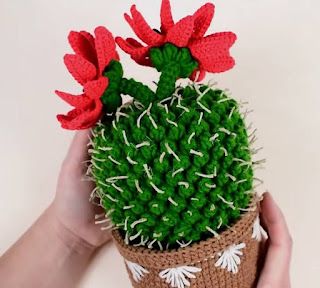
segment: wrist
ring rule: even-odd
[[[55,211],[53,205],[50,205],[44,213],[45,222],[46,227],[49,228],[56,238],[70,253],[83,254],[91,254],[95,251],[97,247],[93,245],[86,241],[82,238],[77,235],[72,231],[60,220]]]

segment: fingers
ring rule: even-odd
[[[269,287],[280,288],[286,288],[290,287],[289,274],[289,270],[291,255],[292,240],[284,217],[281,211],[273,199],[270,193],[265,193],[264,198],[261,204],[262,212],[262,217],[268,231],[269,237],[269,246],[264,267],[261,274],[257,288],[265,288]]]
[[[82,171],[84,166],[85,166],[83,162],[89,159],[88,150],[87,144],[89,143],[89,138],[91,134],[90,129],[85,129],[87,130],[80,130],[76,132],[70,145],[66,156],[64,162],[64,166],[66,166],[72,170],[73,171]]]
[[[273,199],[270,193],[268,191],[264,196],[261,206],[262,210],[262,216],[265,223],[267,227],[270,237],[271,244],[275,246],[282,246],[288,248],[291,240],[290,234],[285,220],[282,212],[278,206]]]

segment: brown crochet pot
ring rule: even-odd
[[[148,271],[139,282],[135,280],[130,270],[127,268],[133,287],[138,288],[161,288],[184,287],[177,284],[172,286],[159,276],[160,271],[170,268],[175,268],[181,266],[191,266],[201,268],[201,271],[194,273],[195,278],[187,278],[192,288],[225,287],[242,288],[255,287],[259,268],[259,260],[263,255],[263,242],[259,242],[252,238],[253,224],[258,214],[258,208],[254,211],[246,212],[234,225],[227,230],[221,233],[219,239],[214,237],[186,247],[168,251],[156,251],[141,247],[135,247],[125,244],[118,230],[113,232],[113,238],[121,255],[127,260],[131,262],[136,263]],[[214,267],[219,257],[219,252],[223,251],[232,245],[240,243],[245,243],[245,247],[240,251],[244,254],[240,256],[242,262],[238,266],[238,272],[235,274],[219,267]]]

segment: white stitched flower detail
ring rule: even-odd
[[[137,282],[141,281],[141,280],[145,275],[145,274],[149,273],[149,271],[145,269],[145,268],[136,263],[125,260],[126,263],[129,270],[131,271],[133,279]]]
[[[173,268],[169,268],[164,270],[159,273],[160,278],[165,279],[167,283],[171,285],[171,287],[175,287],[180,288],[190,287],[190,282],[187,278],[191,279],[197,277],[193,274],[199,272],[203,269],[197,267],[189,266],[179,266],[181,267]]]
[[[235,274],[238,272],[238,265],[240,265],[241,261],[240,257],[238,257],[244,254],[241,250],[247,245],[245,243],[241,243],[237,245],[234,244],[232,245],[222,252],[218,253],[219,258],[215,264],[215,267],[220,267],[223,269],[228,269],[226,270]]]
[[[254,222],[253,227],[253,229],[252,238],[260,242],[263,238],[265,241],[268,237],[268,235],[267,233],[264,229],[260,224],[260,219],[258,215]]]

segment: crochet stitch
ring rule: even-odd
[[[147,108],[139,109],[133,104],[118,109],[119,117],[114,120],[114,127],[100,123],[94,130],[92,157],[92,174],[96,181],[99,194],[102,198],[102,204],[105,209],[114,211],[110,216],[114,224],[122,230],[132,244],[141,242],[142,238],[148,238],[150,243],[154,240],[175,246],[180,242],[196,241],[207,238],[231,225],[240,215],[241,208],[246,208],[250,200],[250,191],[252,187],[253,175],[251,159],[248,149],[248,137],[236,102],[219,89],[213,90],[204,85],[199,85],[196,90],[193,86],[188,86],[175,96],[162,102],[154,102]],[[102,150],[98,147],[111,147],[107,150]]]
[[[207,72],[218,73],[231,69],[235,63],[229,52],[237,37],[233,32],[220,32],[205,36],[213,18],[215,6],[210,3],[205,4],[194,13],[176,22],[173,20],[169,0],[162,0],[160,15],[161,23],[159,30],[150,27],[134,4],[131,8],[131,16],[125,13],[125,19],[143,44],[132,38],[113,37],[110,31],[101,26],[96,28],[93,35],[84,31],[71,31],[67,38],[75,54],[65,54],[64,61],[69,72],[84,89],[80,96],[56,90],[56,94],[74,108],[65,115],[56,116],[64,129],[74,130],[91,128],[91,136],[89,144],[90,163],[87,168],[87,174],[96,184],[89,200],[105,209],[104,215],[97,215],[96,222],[104,230],[113,230],[113,235],[120,252],[124,256],[127,269],[134,287],[213,287],[252,287],[257,270],[258,247],[267,236],[259,221],[254,188],[254,168],[264,161],[253,161],[253,155],[259,150],[251,148],[257,137],[245,125],[245,118],[248,112],[241,113],[241,105],[226,92],[215,85],[199,83]],[[138,64],[155,68],[161,74],[154,90],[133,78],[126,78],[119,56],[116,50],[116,44]],[[132,100],[122,104],[122,95],[131,95]],[[177,85],[177,79],[192,79],[188,83]]]
[[[87,32],[83,31],[78,32],[72,31],[69,33],[68,40],[75,53],[76,54],[66,54],[64,57],[65,64],[70,73],[83,87],[84,94],[76,95],[59,91],[55,91],[58,96],[75,108],[66,115],[57,115],[57,118],[60,122],[63,128],[73,130],[90,128],[98,121],[101,116],[103,108],[100,98],[107,88],[109,84],[108,78],[103,75],[104,70],[112,60],[119,60],[119,56],[115,49],[115,43],[112,34],[105,28],[101,26],[95,29],[95,38]]]
[[[134,263],[139,263],[139,269],[144,271],[141,277],[137,282],[134,278],[135,274],[128,268],[129,276],[135,288],[144,288],[151,287],[167,288],[178,287],[166,282],[166,278],[167,272],[171,271],[171,275],[175,276],[178,267],[192,267],[196,268],[198,272],[192,274],[196,278],[186,277],[186,281],[190,281],[190,287],[194,288],[219,287],[251,288],[256,287],[256,278],[258,271],[258,256],[262,250],[261,242],[252,239],[252,227],[257,215],[257,208],[255,210],[248,212],[229,229],[221,233],[219,239],[214,237],[205,241],[201,241],[192,245],[174,250],[164,251],[160,253],[144,247],[135,247],[130,245],[126,245],[118,231],[113,231],[113,235],[118,249],[125,260]],[[240,262],[235,269],[238,269],[236,274],[228,271],[227,266],[232,264],[228,261],[225,269],[216,264],[223,253],[227,251],[235,244],[245,243],[245,247],[239,250],[244,254],[239,256]],[[181,283],[181,278],[176,279]],[[188,286],[180,286],[184,288]]]
[[[133,38],[124,39],[120,37],[116,38],[118,45],[135,60],[138,64],[152,66],[150,59],[150,49],[153,47],[159,47],[166,43],[170,43],[180,48],[185,47],[189,48],[193,58],[196,59],[199,65],[198,69],[192,73],[191,78],[200,81],[204,78],[206,71],[215,73],[222,72],[231,69],[234,65],[234,60],[229,54],[229,49],[236,40],[236,35],[231,32],[225,32],[212,34],[208,36],[204,36],[211,23],[214,13],[214,5],[210,3],[205,4],[192,15],[186,17],[175,23],[172,18],[171,9],[169,0],[163,0],[161,8],[161,32],[151,28],[137,9],[134,4],[131,8],[132,19],[128,14],[124,15],[126,20],[136,34],[148,46],[144,46]],[[198,71],[200,74],[196,77]]]

